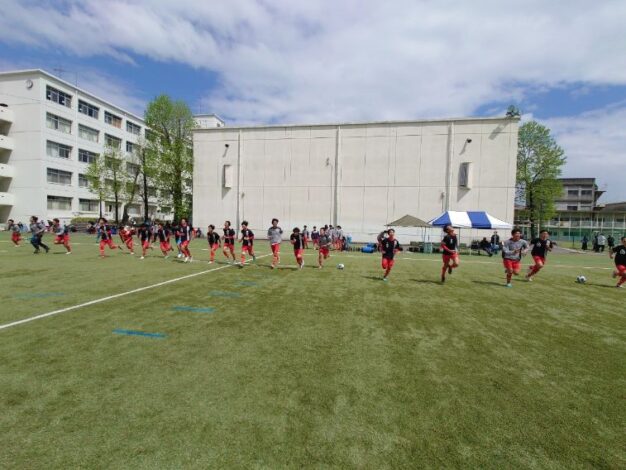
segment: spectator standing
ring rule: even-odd
[[[581,240],[581,247],[583,251],[587,251],[588,249],[588,242],[589,240],[587,236],[585,235],[584,235]]]
[[[499,236],[497,231],[494,231],[493,235],[491,237],[491,246],[492,252],[497,254],[500,248],[500,236]]]
[[[597,238],[598,251],[600,252],[604,252],[607,240],[605,236],[601,233],[600,233]]]

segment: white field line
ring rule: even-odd
[[[41,319],[96,304],[104,302],[121,297],[155,288],[198,276],[212,272],[236,266],[238,266],[230,264],[203,271],[160,282],[155,284],[138,288],[128,291],[97,299],[61,309],[27,318],[2,325],[0,325],[0,330],[5,329]],[[269,256],[269,254],[265,254],[257,257],[258,258]]]

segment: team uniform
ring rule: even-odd
[[[548,252],[551,251],[552,243],[550,239],[543,240],[540,238],[536,238],[531,241],[532,250],[531,251],[531,255],[535,263],[535,264],[529,267],[529,271],[527,275],[527,280],[532,280],[532,276],[533,276],[545,265]]]
[[[235,261],[235,254],[234,250],[236,233],[235,230],[229,227],[228,229],[226,228],[223,229],[223,249],[224,255],[228,258],[228,250]]]
[[[12,224],[10,228],[11,232],[11,240],[14,244],[16,246],[20,246],[20,242],[22,238],[21,236],[21,232],[19,226],[16,224]]]
[[[30,241],[35,249],[35,254],[39,253],[41,247],[45,248],[47,254],[50,248],[42,242],[42,239],[46,229],[45,225],[40,221],[31,223],[30,228],[32,235]]]
[[[189,261],[192,257],[190,251],[188,247],[192,237],[193,230],[191,226],[187,225],[181,225],[179,228],[180,249],[182,253],[185,257],[185,262]]]
[[[253,246],[254,234],[251,230],[246,228],[241,230],[242,242],[241,262],[242,266],[246,261],[245,254],[248,253],[254,261],[256,259]]]
[[[282,236],[283,232],[282,228],[273,226],[268,229],[267,236],[270,244],[273,257],[272,264],[272,268],[274,268],[276,264],[280,263],[280,247],[282,240]]]
[[[452,270],[458,266],[459,262],[459,246],[458,239],[456,234],[446,234],[443,238],[441,244],[443,265],[441,272],[441,281],[445,283],[445,277],[446,271],[450,274],[452,274]]]
[[[324,234],[325,235],[318,235],[317,241],[319,249],[318,262],[320,269],[322,266],[322,260],[328,259],[330,256],[330,252],[331,240],[328,235]]]
[[[98,225],[98,236],[100,240],[99,246],[100,256],[104,258],[104,249],[106,245],[111,249],[115,249],[119,248],[113,243],[113,241],[111,233],[111,229],[109,225],[105,224],[106,225]]]
[[[154,241],[159,241],[160,249],[165,257],[167,258],[168,252],[173,251],[173,249],[170,244],[170,233],[168,229],[162,228],[157,230],[154,235]]]
[[[613,277],[620,277],[620,280],[618,282],[617,287],[621,287],[626,281],[626,248],[623,244],[614,247],[611,251],[614,256],[614,260],[616,268],[616,270],[613,274]]]
[[[311,234],[311,238],[314,249],[319,247],[319,243],[320,235],[319,231],[315,230],[313,230]]]
[[[130,254],[134,254],[134,246],[133,237],[135,234],[135,230],[133,229],[128,229],[128,230],[124,228],[119,232],[120,238],[124,244],[129,250]]]
[[[402,251],[402,248],[397,239],[384,238],[380,244],[380,249],[382,253],[382,260],[381,265],[385,272],[382,280],[386,280],[391,270],[395,263],[394,258],[395,254],[399,251]]]
[[[71,248],[69,242],[70,242],[69,227],[66,225],[61,226],[60,224],[53,226],[54,230],[55,236],[54,244],[61,244],[67,249],[67,254],[71,253]]]
[[[308,229],[304,229],[302,232],[304,245],[303,247],[304,249],[308,249],[308,242],[310,238],[310,233]]]
[[[215,259],[215,253],[219,247],[220,240],[220,236],[214,230],[213,232],[207,233],[207,239],[210,252],[210,263],[213,263]]]
[[[290,237],[290,242],[292,243],[296,260],[300,268],[302,268],[304,264],[303,260],[304,242],[304,236],[300,233],[292,233]]]
[[[150,243],[151,237],[151,233],[149,227],[141,227],[138,231],[138,236],[141,242],[142,252],[142,259],[144,258],[148,249],[151,248]]]
[[[528,241],[521,239],[516,241],[512,239],[510,239],[503,242],[502,247],[503,264],[507,274],[507,286],[510,288],[511,284],[512,273],[518,275],[521,268],[521,261],[522,255],[528,248]]]

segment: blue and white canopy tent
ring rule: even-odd
[[[443,227],[447,225],[451,225],[456,228],[467,228],[492,230],[503,229],[511,229],[512,225],[494,217],[483,211],[469,211],[465,212],[453,211],[447,211],[428,222],[432,226],[436,226]]]
[[[433,226],[444,227],[447,225],[451,225],[456,228],[465,228],[491,230],[504,229],[511,229],[512,225],[494,217],[483,211],[469,211],[465,212],[453,211],[447,211],[439,216],[429,221],[429,224]],[[460,232],[459,237],[460,240]]]

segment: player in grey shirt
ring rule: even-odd
[[[507,287],[512,287],[511,280],[513,275],[519,275],[521,268],[521,258],[528,251],[529,245],[526,240],[521,239],[521,230],[515,227],[511,232],[512,237],[510,239],[503,242],[503,249],[502,253],[503,257],[503,262],[506,272]]]
[[[38,254],[40,251],[40,247],[43,247],[48,254],[49,247],[42,242],[43,235],[45,234],[46,229],[45,225],[42,221],[38,221],[38,217],[34,216],[31,216],[30,221],[30,231],[32,232],[32,236],[30,240],[31,243],[35,249],[35,254]]]
[[[267,234],[271,247],[273,258],[271,266],[273,270],[280,261],[280,245],[282,241],[282,235],[283,231],[278,225],[278,219],[274,218],[272,221],[272,226],[268,230]]]
[[[319,235],[319,239],[318,268],[322,270],[323,261],[330,257],[331,238],[328,236],[324,227],[321,227]]]

